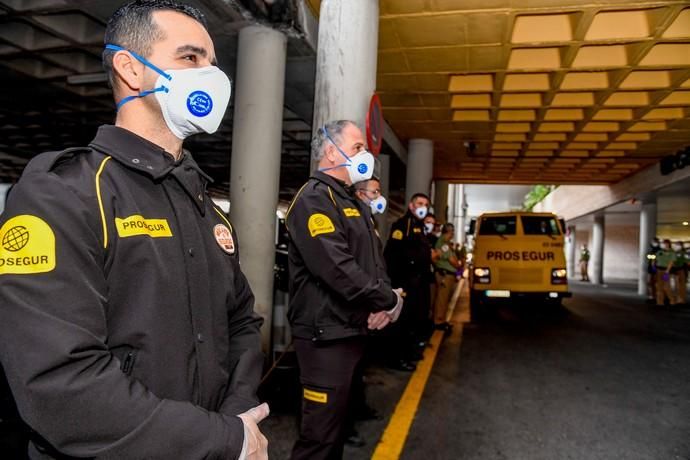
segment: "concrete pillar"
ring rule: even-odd
[[[466,211],[467,207],[463,184],[451,184],[449,187],[449,221],[455,225],[455,242],[465,244],[466,242],[466,224],[467,226]]]
[[[647,251],[653,238],[656,236],[657,214],[657,205],[655,201],[651,203],[643,203],[640,216],[639,251],[640,266],[638,280],[638,294],[644,296],[648,296],[647,269],[648,262],[647,259]]]
[[[566,243],[566,259],[567,265],[566,267],[569,277],[573,278],[577,278],[577,251],[576,230],[576,226],[568,226],[569,236]]]
[[[604,245],[605,237],[605,218],[603,214],[599,214],[594,216],[594,223],[592,233],[592,240],[591,257],[589,269],[591,274],[591,280],[592,284],[603,284]]]
[[[255,296],[255,309],[265,320],[262,330],[262,343],[264,350],[268,352],[272,323],[276,212],[279,194],[282,128],[287,38],[283,33],[263,26],[249,26],[240,31],[239,36],[233,124],[230,193],[231,204],[230,213],[239,237],[242,256],[242,269],[247,278]]]
[[[433,141],[426,139],[411,139],[409,142],[406,181],[406,206],[414,193],[423,193],[429,196],[433,172]]]
[[[366,115],[371,97],[375,91],[378,53],[379,0],[321,0],[320,8],[315,88],[314,113],[312,130],[313,134],[329,120],[346,119],[354,121],[364,130]],[[316,164],[312,161],[312,169],[316,169]]]
[[[449,191],[449,182],[444,180],[435,181],[434,213],[436,214],[437,221],[444,223],[449,223],[448,199]]]
[[[390,201],[389,191],[390,193],[390,155],[381,154],[377,158],[380,166],[379,173],[381,193],[386,199],[388,201]],[[378,214],[374,217],[377,223],[379,234],[383,241],[387,241],[390,225],[389,217],[390,213],[387,211],[382,214]]]

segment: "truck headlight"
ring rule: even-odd
[[[567,282],[567,270],[564,268],[555,268],[557,269],[552,269],[551,276],[551,280],[552,284],[566,284]]]
[[[491,282],[490,273],[490,268],[478,267],[473,270],[474,278],[475,282],[481,284],[488,284]]]

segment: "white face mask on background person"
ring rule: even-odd
[[[381,214],[385,211],[387,204],[385,197],[381,196],[380,196],[375,199],[370,201],[369,205],[370,205],[373,214]]]
[[[422,206],[415,209],[414,214],[420,219],[424,219],[426,216],[428,212],[428,208],[426,206]]]
[[[198,133],[205,132],[210,134],[216,132],[222,120],[230,100],[231,92],[231,82],[225,73],[215,66],[174,70],[162,70],[140,55],[116,45],[108,44],[105,49],[116,51],[127,51],[145,65],[159,74],[154,89],[146,90],[137,95],[129,96],[121,100],[117,106],[118,111],[124,104],[132,100],[154,94],[158,100],[166,125],[175,136],[183,140],[187,137]]]
[[[426,223],[424,224],[425,230],[425,234],[430,234],[432,233],[434,228],[434,224],[432,223]]]
[[[362,150],[349,158],[345,152],[333,141],[325,126],[321,128],[327,138],[335,147],[345,159],[345,163],[332,167],[319,169],[322,171],[326,171],[342,167],[346,167],[351,184],[368,180],[372,177],[374,172],[375,158],[371,153],[366,150]]]

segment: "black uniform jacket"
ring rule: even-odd
[[[423,221],[418,219],[408,211],[408,212],[394,223],[391,228],[390,236],[385,248],[384,255],[390,277],[394,286],[406,286],[412,278],[431,278],[431,247],[429,241],[425,236]]]
[[[393,308],[398,301],[385,274],[385,266],[380,257],[372,221],[363,204],[346,189],[343,183],[317,170],[295,197],[288,211],[287,226],[290,236],[289,256],[290,288],[291,301],[288,315],[294,337],[318,340],[329,340],[367,334],[367,320],[370,313]]]
[[[0,318],[0,357],[23,419],[50,444],[32,447],[34,457],[51,457],[52,448],[70,456],[130,459],[149,458],[173,459],[232,458],[239,456],[243,440],[243,425],[236,415],[257,404],[255,395],[262,369],[259,329],[262,321],[253,311],[253,295],[239,265],[236,236],[224,214],[214,206],[206,192],[208,179],[186,151],[178,163],[160,148],[124,129],[103,125],[89,147],[39,155],[28,166],[10,196],[0,223]]]

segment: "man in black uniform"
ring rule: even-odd
[[[367,331],[381,329],[396,319],[402,304],[401,292],[393,289],[386,276],[383,262],[378,256],[376,237],[365,205],[354,196],[350,184],[371,178],[375,158],[365,150],[365,141],[359,128],[350,121],[341,120],[328,123],[317,132],[312,141],[312,157],[319,162],[319,168],[296,195],[287,212],[287,227],[291,237],[289,249],[289,269],[291,276],[289,317],[303,385],[302,417],[300,435],[292,453],[292,459],[336,459],[342,457],[348,403],[354,370],[362,357]]]
[[[392,225],[390,235],[384,253],[389,275],[393,285],[402,287],[406,294],[401,320],[395,325],[396,333],[391,366],[405,371],[411,367],[410,361],[421,359],[421,351],[432,330],[430,311],[430,284],[432,279],[431,264],[432,249],[425,235],[423,220],[427,214],[429,206],[429,199],[425,194],[417,193],[410,200],[407,213]]]
[[[260,319],[253,311],[253,294],[239,266],[237,236],[224,214],[214,206],[206,190],[209,180],[181,144],[189,134],[216,131],[230,97],[230,81],[215,65],[214,48],[202,14],[194,8],[169,1],[139,1],[121,7],[108,22],[104,57],[118,106],[116,126],[102,126],[88,147],[38,155],[27,167],[9,199],[0,224],[0,358],[22,417],[37,434],[29,449],[31,458],[99,457],[133,459],[267,458],[266,441],[256,425],[269,412],[266,405],[259,406],[255,393],[261,376],[263,358],[260,347]]]

